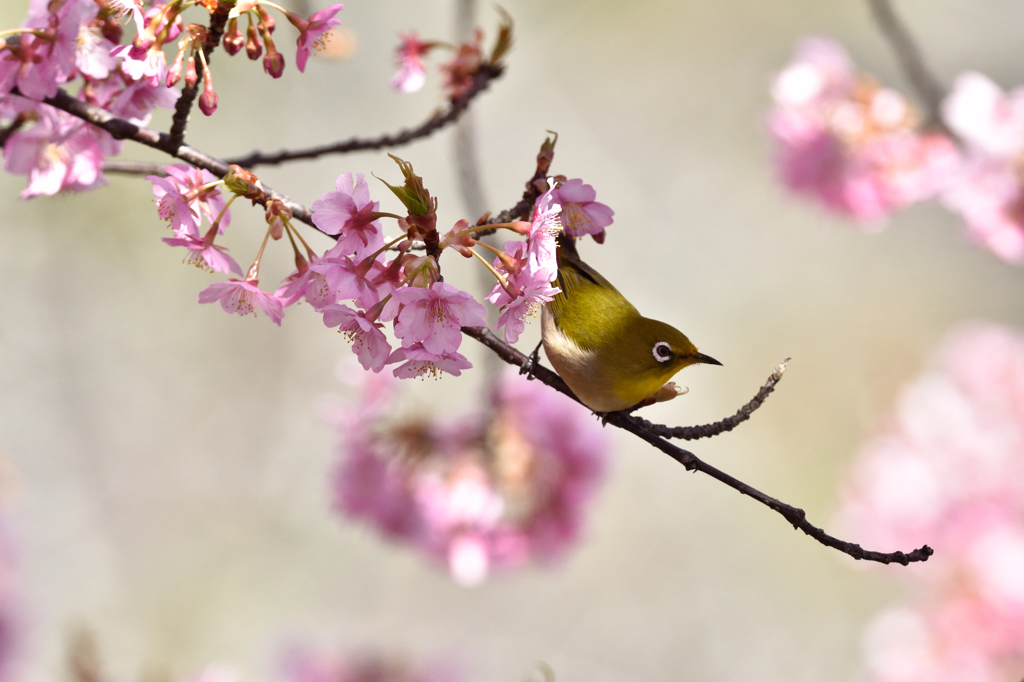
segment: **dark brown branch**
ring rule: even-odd
[[[704,473],[777,512],[796,528],[823,544],[838,550],[856,559],[873,561],[885,564],[896,563],[906,565],[912,562],[926,561],[934,552],[926,545],[909,553],[899,552],[885,553],[865,550],[858,545],[837,539],[809,523],[803,510],[784,503],[761,492],[741,481],[700,460],[692,453],[676,446],[650,432],[638,419],[622,412],[614,412],[607,415],[607,422],[634,434],[679,462],[688,470]],[[515,366],[522,366],[528,357],[516,349],[504,343],[488,329],[483,327],[462,327],[463,333],[479,341],[494,352],[504,361]],[[578,401],[563,380],[551,370],[534,363],[532,375],[547,385]]]
[[[26,119],[19,116],[9,124],[1,129],[0,130],[0,148],[2,148],[10,137],[24,126]]]
[[[502,75],[504,67],[484,64],[474,78],[472,86],[460,97],[453,101],[446,112],[434,116],[419,127],[373,138],[353,138],[348,140],[296,150],[283,150],[272,154],[256,151],[247,156],[229,159],[228,163],[237,164],[248,169],[261,165],[274,165],[296,160],[315,159],[328,154],[337,154],[397,147],[428,136],[459,119],[474,98],[486,89],[492,81]]]
[[[780,514],[794,526],[824,545],[835,548],[858,560],[863,559],[887,564],[925,561],[934,551],[926,545],[907,554],[902,552],[884,553],[865,550],[858,545],[834,538],[808,522],[804,511],[781,502],[704,462],[688,451],[678,447],[651,432],[636,418],[622,412],[606,414],[606,422],[630,432],[667,454],[691,471],[700,471],[767,506]],[[80,118],[108,132],[117,139],[129,139],[163,151],[169,135],[136,125],[114,116],[104,109],[73,98],[60,89],[56,96],[43,101],[48,104]],[[486,327],[463,327],[461,332],[479,341],[498,355],[504,362],[521,367],[526,362],[527,356],[503,342]],[[220,177],[228,173],[230,164],[185,145],[180,145],[172,155],[199,168],[203,168]],[[264,185],[265,200],[278,199],[291,209],[295,218],[312,226],[310,209]],[[558,375],[535,362],[532,375],[553,388],[579,401]],[[537,174],[548,171],[539,157]],[[529,183],[521,205],[526,201],[531,191]],[[511,212],[520,211],[518,204]]]
[[[925,106],[926,114],[926,126],[945,129],[941,119],[940,105],[946,91],[937,79],[929,70],[925,64],[920,50],[905,25],[896,14],[889,0],[868,0],[873,16],[881,31],[891,45],[906,76]]]
[[[139,126],[113,115],[104,109],[72,97],[62,90],[58,90],[57,95],[42,101],[48,104],[84,120],[108,132],[116,139],[129,139],[149,147],[163,151],[198,168],[206,169],[218,177],[224,177],[229,171],[229,163],[208,155],[187,145],[181,144],[172,152],[168,152],[170,135]],[[265,185],[266,196],[259,204],[274,199],[282,201],[292,212],[294,218],[315,228],[312,222],[310,209]]]
[[[192,87],[184,87],[176,103],[170,131],[165,151],[172,153],[183,143],[190,112],[199,91],[203,86],[204,66],[202,60],[196,60],[195,69],[197,80]],[[234,5],[224,2],[219,2],[215,11],[211,15],[209,29],[202,50],[208,64],[210,57],[222,38],[227,22],[228,16]]]
[[[709,438],[730,431],[743,422],[749,419],[753,412],[759,408],[773,391],[785,372],[789,358],[777,366],[766,382],[760,389],[752,400],[738,410],[734,415],[714,423],[697,426],[679,427],[671,427],[659,424],[655,424],[639,417],[633,416],[634,420],[654,435],[664,438],[672,438],[684,440],[696,440],[702,438]]]

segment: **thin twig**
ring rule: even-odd
[[[203,83],[204,71],[204,60],[195,60],[196,83],[190,87],[186,86],[177,100],[165,151],[172,153],[183,144],[190,112],[194,102]],[[205,62],[209,63],[211,55],[222,38],[230,11],[234,7],[234,3],[219,2],[215,11],[211,15],[209,28],[202,48],[205,58]]]
[[[248,169],[261,165],[274,165],[296,160],[315,159],[328,154],[340,154],[368,150],[375,150],[400,146],[428,136],[440,129],[456,121],[466,110],[473,99],[487,88],[492,81],[502,75],[504,67],[484,64],[474,78],[472,86],[460,97],[452,102],[447,111],[434,116],[418,127],[380,136],[375,138],[354,138],[333,143],[295,150],[284,150],[274,153],[266,153],[255,151],[247,156],[228,159],[229,163],[236,164]]]
[[[151,162],[131,161],[118,161],[105,161],[102,169],[104,173],[112,173],[130,175],[165,175],[163,169],[166,165]]]
[[[730,431],[743,422],[749,419],[753,412],[759,408],[773,391],[775,387],[782,377],[790,360],[789,357],[777,366],[766,382],[760,389],[752,400],[738,410],[734,415],[714,423],[697,426],[679,427],[671,427],[659,424],[655,424],[639,417],[633,416],[634,420],[655,435],[664,438],[672,438],[684,440],[696,440],[702,438],[709,438]]]
[[[615,412],[607,414],[607,423],[616,426],[636,435],[682,464],[688,470],[702,472],[763,504],[781,515],[796,528],[823,544],[838,550],[856,559],[873,561],[885,564],[896,563],[906,565],[912,562],[926,561],[934,552],[926,545],[909,553],[897,552],[885,553],[865,550],[858,545],[844,541],[829,535],[806,520],[806,514],[803,510],[784,503],[763,493],[697,458],[693,453],[676,446],[650,432],[638,419],[622,412]],[[512,365],[521,367],[527,359],[526,355],[502,342],[491,330],[483,327],[463,327],[461,332],[479,341],[494,352],[503,360]],[[534,362],[532,374],[537,379],[579,402],[558,374]]]
[[[126,120],[119,118],[102,108],[72,97],[62,90],[58,90],[57,95],[43,100],[43,102],[84,120],[108,132],[116,139],[129,139],[149,147],[163,151],[198,168],[206,169],[218,177],[224,177],[230,170],[228,163],[204,153],[185,144],[179,145],[174,152],[168,152],[169,142],[169,134],[136,125]],[[265,196],[259,203],[263,204],[272,199],[279,199],[291,210],[294,217],[304,223],[318,229],[312,222],[310,209],[264,184]],[[20,94],[15,88],[13,94]]]
[[[926,109],[926,126],[945,130],[945,126],[941,119],[941,102],[946,91],[926,66],[919,48],[905,25],[896,14],[889,0],[868,0],[875,20],[883,34],[891,45],[907,78],[921,99]]]

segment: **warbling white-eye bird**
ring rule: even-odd
[[[542,339],[546,354],[553,367],[581,401],[589,408],[600,413],[630,408],[648,400],[655,403],[678,395],[675,385],[666,383],[682,368],[699,363],[721,365],[719,361],[699,352],[685,335],[668,324],[645,317],[608,281],[578,257],[573,237],[563,234],[558,237],[557,264],[557,285],[562,291],[542,310]]]

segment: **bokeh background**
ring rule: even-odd
[[[215,660],[236,667],[247,681],[280,679],[275,663],[284,645],[300,641],[335,649],[382,648],[411,658],[448,656],[462,664],[471,680],[518,680],[543,660],[564,680],[846,680],[857,675],[863,626],[880,607],[906,598],[900,566],[867,569],[790,529],[778,515],[705,477],[688,475],[677,463],[625,434],[612,432],[615,454],[581,546],[560,564],[499,575],[474,590],[457,587],[443,570],[330,513],[331,433],[316,411],[324,393],[342,392],[334,367],[352,353],[304,306],[288,310],[283,327],[196,304],[196,294],[215,278],[182,264],[152,206],[149,182],[113,176],[108,187],[84,195],[18,200],[25,178],[0,175],[0,269],[5,293],[0,320],[0,435],[3,493],[25,623],[19,680],[47,682],[64,677],[68,637],[80,626],[92,629],[113,679],[185,675]],[[553,170],[588,181],[617,213],[605,247],[584,243],[581,253],[649,315],[674,323],[725,366],[688,369],[680,378],[691,394],[650,410],[649,419],[699,424],[725,416],[749,399],[779,360],[794,358],[781,387],[751,421],[730,434],[692,446],[698,455],[776,497],[806,509],[812,522],[830,529],[844,475],[861,442],[878,427],[901,384],[918,373],[945,332],[978,318],[1024,327],[1024,273],[967,242],[958,218],[931,204],[904,211],[872,237],[787,195],[775,182],[763,125],[769,82],[804,34],[830,34],[846,45],[860,67],[905,92],[909,88],[862,0],[585,2],[506,0],[517,31],[508,71],[473,108],[482,186],[489,207],[501,211],[517,201],[546,129],[560,133]],[[436,72],[418,95],[400,96],[389,89],[398,32],[416,28],[423,37],[451,38],[456,21],[453,3],[406,0],[352,1],[340,15],[354,54],[344,61],[313,59],[304,77],[290,66],[273,82],[257,63],[216,53],[215,76],[221,105],[212,119],[194,114],[188,141],[220,157],[414,126],[443,104]],[[964,69],[980,69],[1008,88],[1024,81],[1020,49],[1024,5],[1008,0],[898,0],[897,5],[944,84]],[[342,172],[369,172],[394,180],[398,172],[384,154],[366,153],[262,170],[262,179],[308,205]],[[400,150],[439,198],[442,225],[468,216],[457,186],[452,130]],[[459,379],[408,383],[423,404],[451,413],[478,399],[488,375],[476,370]],[[238,207],[226,243],[244,268],[262,238],[261,214]],[[474,267],[448,260],[445,275],[462,288],[480,287]],[[265,265],[270,281],[287,273],[289,255],[281,245]],[[17,26],[26,12],[20,1],[0,5],[0,26]],[[484,5],[478,19],[492,36],[498,15]],[[533,323],[519,345],[531,349],[540,331]],[[122,158],[160,159],[130,145]],[[485,356],[468,339],[463,346],[479,365]],[[370,191],[394,209],[381,187]]]

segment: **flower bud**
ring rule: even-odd
[[[205,115],[209,116],[216,110],[218,99],[213,87],[211,69],[206,69],[203,76],[204,86],[203,93],[199,96],[198,104],[201,110]]]
[[[223,38],[223,45],[226,52],[232,56],[240,52],[245,45],[245,38],[238,28],[238,21],[236,17],[229,20],[228,26]]]
[[[171,66],[168,70],[165,82],[166,87],[172,87],[181,79],[184,66],[184,62],[185,50],[179,50]]]
[[[197,84],[198,76],[196,71],[195,58],[192,54],[187,59],[185,75],[185,86],[192,89]]]
[[[247,56],[252,60],[258,59],[262,54],[263,49],[258,34],[254,25],[250,22],[247,31],[247,37],[246,46]]]
[[[253,173],[235,164],[231,164],[229,173],[224,178],[226,188],[233,193],[252,200],[260,200],[264,195],[264,191],[258,178]]]
[[[268,33],[273,33],[277,24],[274,19],[262,5],[257,5],[256,9],[260,16],[261,22]]]
[[[264,59],[264,66],[266,73],[277,79],[282,75],[285,63],[283,55],[278,51],[269,35],[265,35],[267,47],[267,53]]]

